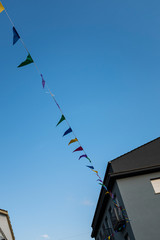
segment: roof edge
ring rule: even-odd
[[[158,138],[152,140],[148,142],[133,149],[129,151],[128,152],[121,155],[111,160],[110,162],[113,162],[118,159],[133,152],[147,145],[148,145],[157,140],[160,139],[160,137],[156,137]]]

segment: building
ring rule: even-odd
[[[95,212],[92,224],[92,232],[91,236],[97,240],[103,240],[107,239],[114,240],[149,240],[153,239],[158,240],[160,239],[160,138],[158,138],[121,156],[109,162],[108,163],[103,183],[104,183],[107,188],[110,192],[110,194],[106,193],[106,189],[102,187]]]
[[[0,209],[0,240],[15,240],[15,239],[12,227],[9,216],[7,211]]]

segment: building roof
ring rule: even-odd
[[[8,223],[11,233],[13,240],[15,240],[14,232],[13,231],[11,223],[10,218],[8,214],[8,211],[1,209],[0,210],[0,214],[5,215],[7,219]]]
[[[121,178],[138,175],[140,174],[144,174],[149,172],[160,171],[160,137],[156,139],[137,148],[113,160],[109,162],[108,163],[104,179],[104,183],[107,187],[110,191],[116,179]],[[98,201],[93,220],[92,225],[93,230],[91,236],[94,237],[96,236],[101,219],[104,213],[105,208],[108,200],[109,200],[109,194],[105,195],[105,193],[104,188],[101,188],[101,190]]]
[[[111,161],[111,163],[112,169],[114,173],[128,171],[132,171],[138,169],[146,168],[155,166],[160,165],[160,137],[156,139],[133,150]]]

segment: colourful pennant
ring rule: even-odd
[[[113,201],[113,202],[118,209],[119,207],[122,211],[123,216],[124,216],[127,221],[126,222],[127,224],[130,220],[125,216],[124,210],[126,213],[126,210],[121,208],[116,202],[114,198],[114,194],[113,194],[107,190],[107,188],[103,183],[101,179],[98,174],[98,171],[94,170],[94,167],[92,166],[85,166],[89,168],[94,172],[95,172],[99,179],[97,181],[101,182],[99,184],[103,186],[106,190],[105,194],[109,194]],[[25,61],[21,63],[18,67],[21,67],[29,64],[34,62],[30,54],[28,52],[28,55]],[[13,27],[13,46],[20,38],[20,37],[17,31],[14,26]],[[2,4],[0,1],[0,13],[5,10],[6,13],[9,19],[12,24],[13,25],[13,24],[12,21],[9,16]],[[54,96],[49,89],[50,94],[53,98],[57,106],[60,110],[62,113],[62,111],[56,100]],[[66,120],[64,116],[63,114],[60,119],[56,126],[58,126],[62,121]],[[87,158],[92,165],[91,161],[86,154],[79,156],[79,160],[83,157]],[[64,136],[72,132],[72,130],[70,126],[69,129],[62,135]],[[42,74],[41,73],[42,83],[43,89],[45,86],[45,81]],[[78,141],[78,139],[76,138],[70,141],[68,145],[72,144],[73,143]],[[83,149],[81,146],[79,147],[72,152],[80,151],[83,151]],[[114,237],[114,234],[110,234],[112,235],[106,237],[110,240],[113,235]],[[121,230],[122,228],[122,227],[125,228],[125,224],[121,227],[118,229]],[[24,47],[26,46],[23,43]],[[27,48],[26,50],[28,51]],[[115,232],[117,232],[116,230]]]
[[[72,132],[72,129],[70,128],[62,135],[64,136]]]
[[[99,183],[99,185],[102,185],[106,190],[107,191],[108,191],[106,186],[102,183]]]
[[[98,183],[98,184],[103,186],[103,183]]]
[[[95,168],[92,166],[85,166],[93,170]]]
[[[5,9],[0,1],[0,14],[4,9],[5,11]]]
[[[79,161],[82,157],[88,158],[86,154],[82,155],[79,157]]]
[[[72,152],[80,151],[83,151],[83,148],[81,146],[79,147]]]
[[[99,182],[103,183],[101,179],[97,179],[97,181],[101,181]]]
[[[13,29],[13,46],[20,38],[20,37],[16,29],[15,28],[14,26]]]
[[[69,145],[73,143],[78,141],[78,139],[76,138],[74,139],[73,139],[67,144]]]
[[[45,81],[42,74],[41,73],[42,83],[43,89],[45,86]]]
[[[21,67],[29,64],[34,62],[30,54],[29,53],[25,61],[21,63],[18,67]]]
[[[98,171],[94,170],[91,171],[96,172],[94,173],[98,174]]]
[[[106,195],[109,194],[109,191],[106,191],[105,195],[106,193]]]
[[[62,115],[60,120],[59,121],[56,126],[58,126],[61,122],[65,120],[65,119],[64,115]],[[65,136],[67,134],[66,132]],[[63,136],[64,136],[64,135],[63,134]]]
[[[96,173],[99,178],[100,179],[101,179],[99,175],[98,176],[98,172]]]
[[[52,94],[52,96],[58,108],[61,110],[61,109],[55,98],[53,96]]]
[[[88,157],[87,155],[87,158],[91,164],[91,161]]]
[[[111,191],[110,190],[110,195],[113,200],[114,200],[114,193],[113,195]]]

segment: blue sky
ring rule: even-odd
[[[103,179],[108,160],[109,161],[159,136],[160,112],[159,114],[160,90],[160,5],[158,0],[153,1],[149,0],[127,1],[88,0],[32,1],[17,0],[13,1],[7,0],[2,2],[15,24],[17,30],[27,46],[34,60],[43,74],[48,85],[55,96],[85,150]],[[5,13],[4,11],[0,15],[1,30],[0,45],[1,52],[0,57],[1,75],[0,82],[1,92],[0,96],[1,108],[0,122],[1,195],[1,201],[0,208],[8,210],[10,215],[15,235],[17,240],[41,240],[48,237],[52,240],[62,240],[69,239],[86,240],[90,239],[92,221],[100,189],[97,183],[95,174],[84,166],[89,163],[84,159],[78,162],[79,153],[71,153],[78,146],[74,144],[68,147],[71,136],[61,137],[67,128],[65,122],[55,127],[61,115],[49,94],[43,91],[40,78],[33,64],[18,69],[17,66],[26,58],[27,54],[20,41],[12,47],[12,27]]]

